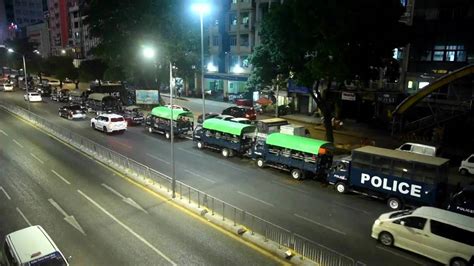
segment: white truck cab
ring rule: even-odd
[[[458,171],[463,175],[472,174],[474,174],[474,154],[471,154],[469,157],[462,161]]]

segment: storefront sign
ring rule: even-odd
[[[217,75],[210,74],[206,74],[205,73],[204,78],[209,79],[223,80],[236,81],[244,81],[244,82],[248,80],[248,77],[243,76],[227,75],[223,74]]]
[[[306,87],[302,86],[298,86],[295,81],[289,80],[288,83],[288,92],[291,93],[308,94],[310,93],[310,89]]]
[[[356,101],[356,94],[351,92],[341,92],[341,99],[343,100],[352,101]]]
[[[397,96],[394,94],[384,93],[382,93],[377,95],[377,101],[386,104],[392,104],[396,102]]]
[[[156,90],[136,90],[136,103],[139,104],[159,104],[158,95],[158,91]]]

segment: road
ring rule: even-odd
[[[290,179],[288,173],[270,169],[258,169],[251,160],[240,158],[223,159],[218,153],[209,150],[199,151],[190,140],[178,140],[175,145],[176,171],[177,179],[196,188],[285,228],[347,256],[368,265],[402,265],[433,264],[433,262],[421,257],[401,250],[384,248],[369,236],[373,221],[382,213],[389,210],[382,202],[357,195],[339,195],[331,188],[321,183],[308,180],[301,182]],[[171,173],[170,152],[169,142],[161,135],[146,133],[143,127],[131,127],[124,135],[107,135],[91,129],[88,121],[71,121],[57,117],[57,109],[61,104],[50,102],[31,105],[31,110],[47,119],[72,130],[81,135],[167,174]],[[2,95],[5,100],[27,108],[20,92]]]
[[[216,227],[210,225],[201,218],[175,206],[167,200],[129,181],[124,177],[23,121],[0,108],[0,236],[3,240],[5,235],[13,231],[32,225],[38,224],[43,226],[66,256],[72,256],[72,265],[245,265],[278,265],[283,263],[267,253]]]

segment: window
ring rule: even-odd
[[[219,36],[212,36],[212,45],[215,46],[219,46]]]
[[[121,117],[117,118],[111,118],[111,122],[120,122],[125,120]]]
[[[408,217],[400,219],[394,221],[395,224],[399,224],[404,226],[421,230],[423,230],[424,227],[426,223],[427,219],[419,217],[411,216],[409,217]]]
[[[230,46],[236,46],[237,44],[237,40],[236,35],[231,35],[230,34],[229,39]]]
[[[236,55],[232,55],[230,59],[230,66],[233,67],[239,63],[239,57]]]
[[[241,67],[246,68],[248,68],[250,64],[248,56],[241,56]]]
[[[79,27],[79,23],[78,22],[74,22],[74,28],[78,28]]]
[[[247,34],[241,34],[240,37],[240,46],[249,46],[249,35]]]
[[[230,13],[229,21],[230,25],[237,25],[237,15],[234,11],[233,13]]]
[[[249,12],[242,12],[241,15],[241,24],[244,25],[248,25],[249,23]]]
[[[466,56],[466,52],[463,45],[435,45],[433,49],[431,49],[424,51],[420,54],[420,61],[436,61],[441,62],[439,61],[454,62],[464,62],[467,60]]]
[[[444,51],[434,51],[433,60],[434,61],[443,61],[444,57]]]
[[[468,231],[455,226],[450,225],[440,222],[433,220],[430,221],[431,227],[431,231],[432,233],[441,237],[445,238],[462,243],[472,246],[474,246],[474,232]]]

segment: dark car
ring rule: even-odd
[[[452,197],[448,206],[448,210],[462,214],[472,217],[474,217],[474,185],[469,185],[461,190],[461,191],[452,196]]]
[[[250,120],[256,120],[256,114],[255,109],[251,107],[241,106],[233,106],[223,110],[222,114],[225,115],[229,115],[233,116],[237,118],[246,118]]]
[[[86,111],[79,105],[66,105],[68,106],[63,106],[59,108],[59,116],[64,117],[70,119],[77,119],[75,118],[81,119],[85,119],[86,117]]]
[[[69,90],[65,89],[61,89],[58,94],[58,101],[63,102],[68,102],[69,100]]]
[[[43,97],[50,97],[52,92],[51,86],[49,85],[43,85],[41,84],[36,87],[36,91]]]
[[[206,113],[205,115],[205,119],[215,118],[216,117],[220,115],[221,114],[211,112],[210,113]],[[197,122],[200,124],[204,123],[203,122],[203,119],[202,114],[198,116]]]
[[[137,106],[128,106],[124,108],[123,109],[120,113],[122,115],[129,126],[137,125],[141,125],[144,121],[144,116],[139,107]]]

